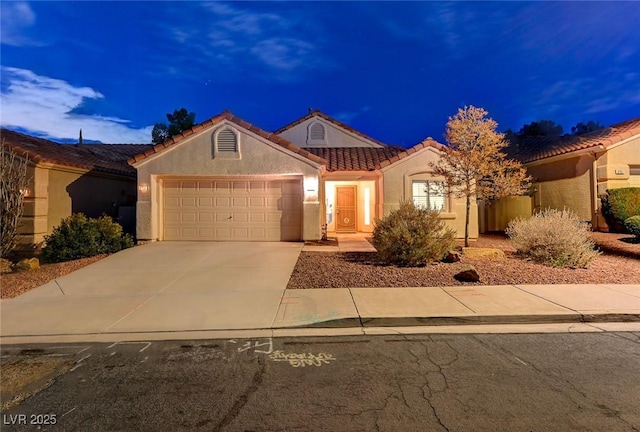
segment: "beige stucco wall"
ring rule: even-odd
[[[383,190],[384,202],[383,211],[385,216],[392,210],[397,208],[401,200],[410,200],[412,196],[412,180],[440,180],[433,176],[429,163],[436,162],[439,158],[438,151],[429,146],[381,169],[383,173]],[[457,198],[452,196],[447,198],[446,211],[441,213],[441,218],[455,231],[458,238],[464,238],[466,205],[464,198]],[[471,204],[469,226],[469,238],[478,238],[478,211],[475,198]]]
[[[504,231],[507,227],[509,222],[517,218],[522,218],[531,217],[533,210],[533,199],[529,196],[514,196],[510,197],[506,197],[490,203],[486,203],[483,207],[485,216],[485,225],[482,230],[485,231]]]
[[[220,124],[190,137],[159,154],[150,157],[136,164],[138,171],[138,184],[149,186],[149,192],[138,192],[136,231],[139,240],[160,240],[160,207],[161,191],[159,182],[163,176],[263,176],[275,175],[280,176],[294,176],[302,178],[304,183],[303,224],[303,240],[318,240],[321,235],[321,220],[319,196],[319,182],[320,168],[313,162],[243,129],[232,123],[225,121]],[[239,157],[213,157],[214,141],[213,136],[221,127],[229,127],[238,134],[239,150]]]
[[[640,167],[640,135],[624,143],[610,149],[597,160],[597,168],[598,194],[600,196],[605,194],[607,189],[614,189],[635,186],[635,178],[632,180],[630,176],[630,167]]]
[[[59,225],[60,221],[73,213],[83,213],[89,217],[98,217],[105,213],[114,218],[118,216],[117,211],[119,206],[134,205],[136,193],[136,182],[132,179],[125,179],[94,172],[82,172],[71,170],[51,169],[49,176],[49,189],[47,230],[49,234],[55,226]]]
[[[346,131],[332,123],[320,117],[313,117],[282,132],[279,135],[300,147],[381,147],[380,145],[351,132]],[[326,144],[322,145],[317,143],[311,143],[307,142],[309,126],[315,122],[323,123],[325,130]]]
[[[593,222],[594,214],[594,203],[592,183],[594,157],[590,153],[548,163],[543,163],[527,166],[527,170],[534,180],[534,210],[538,211],[549,208],[561,210],[565,208],[573,211],[584,221]]]
[[[48,204],[49,168],[45,167],[30,165],[26,174],[30,180],[28,187],[28,191],[24,198],[23,205],[23,213],[17,229],[18,236],[17,243],[17,248],[22,249],[41,244],[44,240],[44,236],[49,233],[47,224]]]

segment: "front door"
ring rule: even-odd
[[[336,232],[356,232],[356,196],[357,186],[338,186],[336,189]]]

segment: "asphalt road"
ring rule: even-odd
[[[462,335],[252,339],[26,346],[3,346],[2,351],[3,396],[2,431],[376,431],[640,431],[640,333],[602,333],[590,334]],[[19,402],[27,394],[33,395]]]

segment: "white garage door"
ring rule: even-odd
[[[302,217],[302,188],[300,180],[210,179],[173,179],[163,181],[163,226],[164,240],[207,240],[230,241],[295,241],[301,239]]]

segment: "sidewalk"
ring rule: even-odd
[[[157,339],[195,339],[223,337],[254,337],[298,335],[374,334],[381,333],[456,333],[474,328],[473,332],[482,333],[493,325],[511,325],[515,332],[527,324],[546,325],[561,331],[592,331],[615,330],[640,331],[640,285],[527,285],[400,288],[361,288],[286,290],[272,292],[280,297],[279,302],[250,301],[251,292],[247,292],[245,301],[240,296],[211,295],[194,297],[175,293],[159,293],[152,296],[92,297],[34,296],[1,301],[2,323],[0,338],[2,344],[16,343],[117,341]]]

